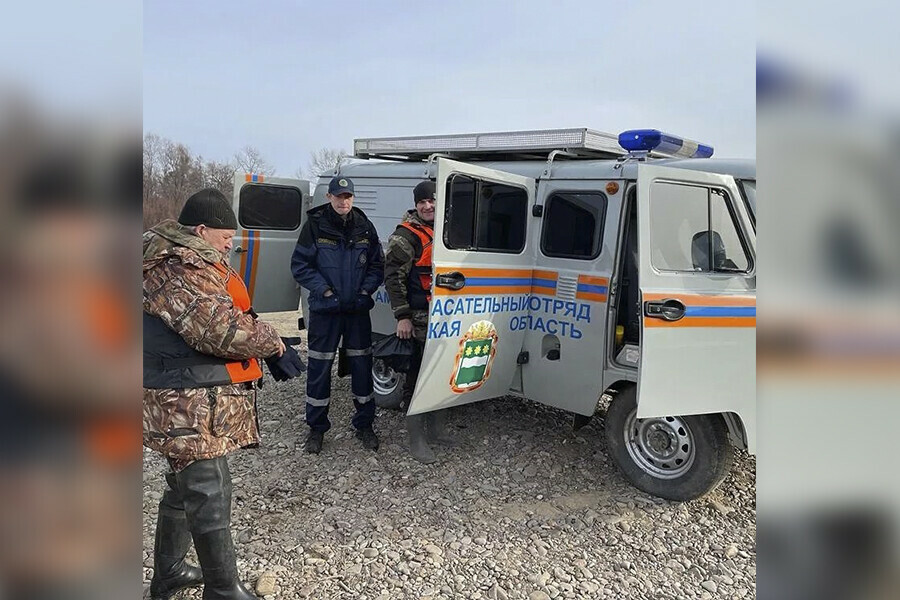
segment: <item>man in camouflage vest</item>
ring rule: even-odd
[[[168,486],[160,503],[154,551],[154,574],[149,592],[154,600],[167,599],[183,588],[204,584],[203,600],[247,600],[256,598],[239,580],[230,528],[232,488],[226,453],[259,443],[256,407],[256,387],[262,373],[258,358],[283,354],[285,347],[273,326],[256,319],[250,308],[249,296],[240,276],[225,262],[238,224],[227,198],[217,190],[205,189],[189,197],[177,221],[164,221],[143,235],[143,330],[144,364],[143,445],[165,455],[172,469],[166,476]],[[200,563],[200,570],[184,561],[192,538]]]
[[[385,285],[397,325],[396,334],[399,339],[412,339],[416,347],[405,379],[402,400],[402,405],[408,408],[414,392],[423,356],[428,322],[428,309],[431,296],[433,231],[435,208],[435,183],[430,181],[421,181],[413,190],[415,208],[406,212],[402,221],[389,238],[385,261]],[[427,464],[434,463],[437,459],[428,441],[450,445],[454,444],[446,430],[447,410],[407,416],[406,421],[411,455],[420,462]]]

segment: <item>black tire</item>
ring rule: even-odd
[[[402,403],[403,387],[405,378],[404,374],[395,372],[384,364],[380,359],[373,360],[373,377],[375,401],[377,407],[393,410],[402,410]]]
[[[719,415],[699,415],[653,419],[636,419],[636,387],[630,387],[615,395],[606,414],[605,435],[609,451],[619,469],[634,486],[650,494],[673,501],[684,501],[696,499],[711,491],[721,483],[730,470],[734,455],[724,421]]]

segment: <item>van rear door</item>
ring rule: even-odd
[[[747,428],[749,450],[754,452],[755,440],[756,277],[755,232],[735,180],[731,176],[642,164],[638,168],[638,217],[639,281],[642,297],[642,328],[638,394],[638,417],[736,412]]]
[[[528,235],[529,214],[534,200],[535,181],[530,178],[444,159],[437,159],[435,230],[433,257],[434,279],[427,341],[421,371],[409,410],[413,414],[470,403],[506,394],[516,378],[521,385],[521,374],[517,359],[522,348],[526,330],[511,326],[513,320],[527,313],[527,296],[532,291],[533,242]]]
[[[310,185],[309,181],[270,177],[253,174],[235,174],[233,204],[238,220],[238,229],[231,257],[231,264],[243,279],[248,289],[253,307],[258,313],[298,310],[300,291],[291,274],[290,261],[310,199]]]

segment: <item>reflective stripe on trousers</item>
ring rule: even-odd
[[[352,420],[353,426],[359,429],[371,426],[375,415],[373,398],[371,332],[371,321],[368,313],[342,313],[331,315],[311,312],[308,325],[308,352],[309,360],[306,391],[307,399],[315,399],[319,403],[306,402],[306,423],[315,431],[326,432],[330,427],[327,399],[331,397],[331,377],[333,362],[339,343],[343,344],[351,378],[351,390],[356,410]]]
[[[319,399],[308,396],[306,398],[306,403],[313,406],[322,407],[329,406],[330,402],[330,398]]]

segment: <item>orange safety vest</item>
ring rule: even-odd
[[[171,329],[160,318],[144,312],[143,317],[144,359],[143,363],[144,387],[151,389],[180,389],[209,387],[254,381],[262,378],[262,370],[258,359],[234,360],[203,354],[190,347],[181,336]],[[250,298],[244,283],[234,270],[222,264],[214,266],[224,279],[225,285],[235,307],[244,312],[250,311]]]
[[[235,307],[245,313],[251,309],[251,303],[248,291],[242,279],[233,269],[222,264],[217,264],[216,267],[220,272],[224,272],[226,287]],[[240,383],[260,379],[263,375],[258,359],[252,358],[248,360],[227,362],[225,366],[233,383]]]
[[[412,285],[408,287],[410,307],[417,309],[427,309],[427,303],[431,301],[432,274],[433,228],[415,223],[405,222],[399,224],[417,236],[423,249],[410,272],[410,281]],[[425,302],[424,306],[420,305],[422,301],[416,302],[424,295]]]

